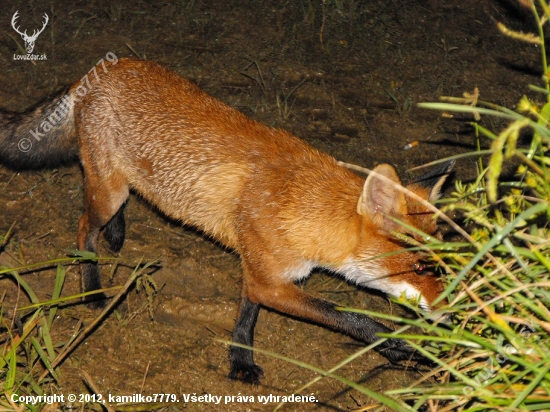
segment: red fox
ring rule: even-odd
[[[309,275],[313,268],[325,268],[358,285],[380,290],[391,295],[418,298],[422,308],[428,310],[442,290],[442,283],[435,278],[418,253],[410,252],[392,233],[407,233],[407,224],[431,235],[436,232],[436,224],[427,208],[395,188],[401,184],[394,167],[386,164],[378,165],[366,180],[338,164],[334,158],[315,149],[290,133],[262,125],[200,90],[196,85],[154,62],[122,59],[97,65],[94,75],[74,84],[54,99],[38,105],[24,113],[0,111],[0,164],[18,169],[51,167],[80,158],[85,178],[85,211],[78,224],[78,249],[95,252],[101,228],[111,248],[118,253],[125,238],[124,206],[131,188],[168,216],[196,228],[239,253],[242,260],[243,281],[240,306],[233,335],[233,342],[253,346],[254,329],[261,306],[333,329],[366,343],[377,341],[377,333],[392,332],[389,328],[364,315],[336,310],[338,305],[310,295],[294,284]],[[229,378],[257,384],[264,371],[254,363],[252,350],[231,346]],[[406,187],[426,200],[436,199],[450,167],[449,163]],[[412,348],[399,339],[390,339],[377,347],[391,361],[415,356]],[[97,263],[81,264],[83,289],[88,292],[102,288]],[[104,303],[103,296],[90,304],[101,307]],[[378,175],[388,177],[395,185],[383,181]]]

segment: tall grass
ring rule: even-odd
[[[55,302],[59,301],[65,278],[65,270],[62,266],[58,266],[51,304],[41,304],[33,290],[17,271],[7,268],[0,268],[0,277],[11,276],[30,300],[32,305],[8,312],[4,312],[4,304],[0,313],[0,410],[22,410],[20,405],[13,401],[13,395],[24,396],[33,396],[46,395],[48,389],[58,378],[58,370],[52,365],[57,353],[56,346],[52,340],[51,329],[59,306]],[[45,407],[43,402],[35,405],[27,405],[28,410],[37,411]],[[41,379],[40,372],[47,369],[49,377]]]
[[[62,296],[66,271],[63,263],[68,264],[87,259],[100,260],[95,255],[88,252],[72,251],[76,257],[64,258],[28,265],[16,268],[0,267],[0,279],[10,277],[19,286],[19,290],[28,298],[30,304],[23,306],[10,304],[11,310],[5,311],[4,296],[0,297],[0,411],[41,411],[46,407],[54,411],[59,405],[50,405],[45,402],[29,403],[22,404],[16,401],[22,396],[60,395],[59,366],[74,350],[106,317],[128,291],[132,284],[136,283],[138,289],[144,289],[150,310],[151,297],[156,291],[156,287],[150,276],[145,273],[146,269],[156,262],[138,263],[133,273],[123,286],[66,296]],[[115,290],[119,291],[109,302],[106,308],[85,326],[80,322],[70,337],[64,337],[62,341],[54,341],[52,332],[56,326],[55,321],[58,310],[67,305],[81,302],[81,298],[93,293],[107,292]],[[27,272],[51,266],[56,267],[56,275],[51,299],[41,302],[32,288],[18,272]],[[88,410],[102,410],[102,405],[77,405]],[[0,247],[9,239],[10,230],[6,235],[0,237]],[[82,377],[93,390],[93,385],[83,371]],[[104,258],[103,260],[113,260],[113,258]]]
[[[476,139],[482,136],[491,140],[490,155],[486,165],[480,157],[478,178],[472,183],[457,182],[455,190],[442,209],[444,213],[453,213],[466,232],[462,242],[434,243],[429,247],[437,252],[437,258],[448,273],[449,285],[445,293],[450,299],[454,322],[450,328],[425,324],[424,328],[437,336],[427,349],[418,348],[440,366],[410,388],[388,393],[429,406],[429,410],[446,411],[527,410],[550,410],[550,263],[550,172],[550,132],[547,127],[550,120],[550,92],[543,27],[550,15],[550,10],[545,0],[540,0],[538,9],[532,1],[521,1],[522,5],[532,10],[540,36],[512,32],[499,23],[500,30],[513,38],[539,44],[542,52],[543,87],[530,86],[531,90],[537,91],[541,102],[523,97],[515,111],[479,100],[477,91],[462,98],[442,98],[443,103],[424,104],[420,107],[440,110],[472,113]],[[478,120],[487,115],[500,117],[509,120],[508,126],[497,134],[483,127]],[[519,164],[512,176],[502,176],[508,164]],[[518,146],[519,136],[530,139],[528,145]],[[437,379],[437,384],[421,385],[432,377]]]
[[[421,104],[420,107],[450,112],[472,113],[475,138],[487,137],[491,142],[489,160],[485,163],[480,156],[478,164],[478,178],[472,183],[456,182],[455,190],[442,206],[442,212],[452,214],[463,230],[461,240],[457,242],[433,242],[427,246],[436,253],[436,258],[445,269],[449,283],[445,293],[452,303],[445,311],[453,314],[453,323],[449,326],[430,325],[427,321],[421,326],[434,336],[408,336],[429,344],[418,349],[439,366],[410,387],[385,393],[391,396],[397,396],[415,410],[422,408],[435,411],[475,411],[550,410],[550,272],[550,172],[550,132],[547,127],[550,120],[550,92],[543,27],[550,15],[550,10],[545,0],[536,5],[531,1],[524,0],[520,4],[531,9],[537,23],[539,36],[514,32],[499,24],[500,31],[513,38],[540,45],[542,56],[543,87],[530,86],[531,90],[541,92],[537,101],[523,96],[515,111],[480,100],[478,90],[461,98],[443,98],[441,103]],[[509,121],[508,127],[498,133],[486,129],[480,122],[481,116],[497,116]],[[508,163],[516,165],[514,175],[504,177],[502,171],[509,168]],[[528,138],[530,143],[523,146],[518,145],[519,137]]]

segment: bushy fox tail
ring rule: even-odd
[[[78,148],[74,114],[74,99],[67,89],[54,98],[42,102],[21,113],[0,110],[0,164],[18,170],[56,167],[62,164],[72,162],[78,158]]]

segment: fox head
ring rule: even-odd
[[[419,238],[410,227],[431,236],[438,236],[436,222],[427,206],[417,199],[405,193],[402,189],[401,182],[394,168],[386,164],[381,164],[372,171],[366,180],[360,197],[357,203],[357,212],[360,222],[359,240],[351,258],[339,271],[349,280],[359,285],[380,290],[388,294],[398,297],[404,296],[409,299],[418,299],[420,307],[429,312],[433,307],[433,303],[443,290],[443,283],[437,278],[421,253],[407,250],[412,247],[399,238],[399,234],[415,238]],[[439,169],[423,175],[405,188],[427,202],[439,199],[441,187],[454,163],[449,162]]]

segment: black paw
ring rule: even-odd
[[[399,339],[388,339],[387,341],[377,347],[378,352],[391,361],[411,360],[422,361],[427,361],[427,359],[410,346],[404,341]]]
[[[249,365],[232,365],[231,370],[229,374],[229,378],[233,380],[237,380],[241,381],[245,383],[257,385],[260,383],[260,378],[264,377],[264,373],[262,368],[255,364]]]
[[[107,306],[108,302],[108,300],[105,294],[101,293],[102,294],[97,294],[88,296],[84,298],[84,301],[89,308],[95,310],[99,310],[103,309]]]

